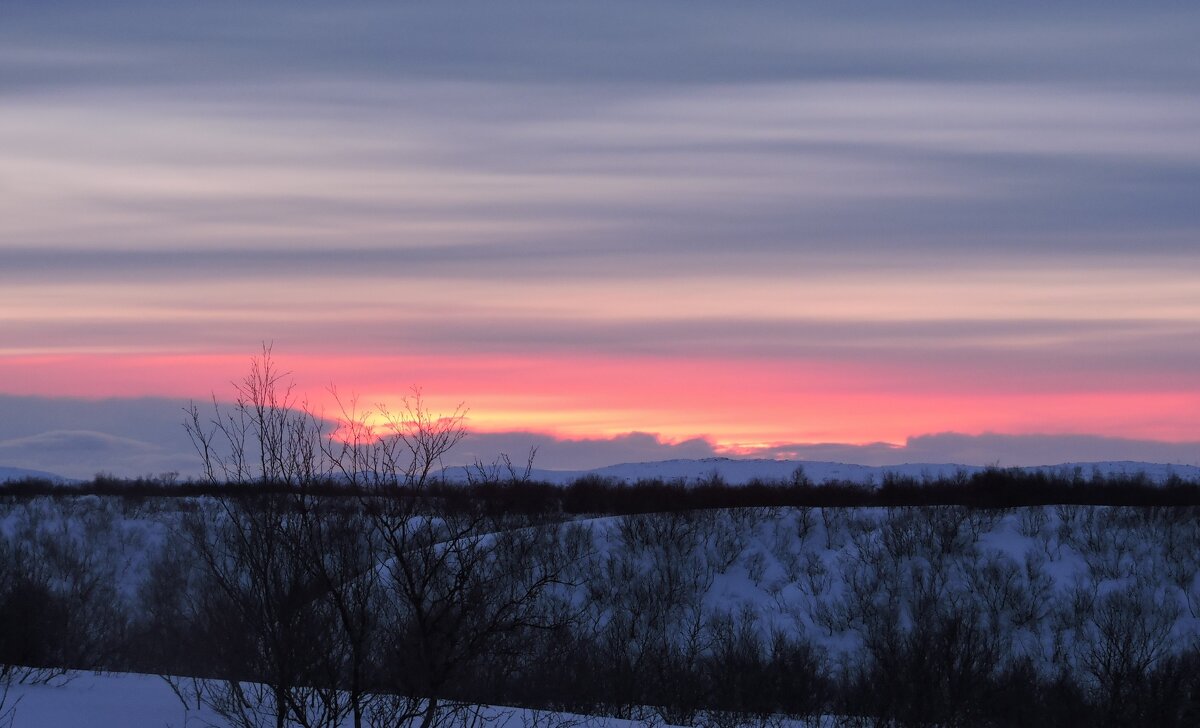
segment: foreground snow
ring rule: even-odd
[[[185,711],[183,705],[164,680],[156,676],[132,674],[111,674],[73,673],[65,680],[49,685],[20,685],[13,688],[8,700],[16,700],[14,728],[78,728],[85,725],[94,728],[131,728],[138,726],[185,728],[204,726],[217,722],[217,716],[207,711]]]
[[[9,696],[9,704],[16,700],[14,728],[197,728],[226,725],[222,718],[207,708],[187,709],[165,680],[158,676],[138,674],[99,674],[82,672],[70,674],[67,678],[52,685],[15,685]],[[632,728],[645,723],[614,719],[489,706],[481,709],[470,722],[490,728],[517,728],[521,726],[600,728]]]

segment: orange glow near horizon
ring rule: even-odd
[[[653,433],[672,443],[702,436],[730,454],[750,454],[756,447],[793,443],[902,443],[910,436],[940,432],[1027,434],[1085,434],[1169,441],[1200,440],[1200,392],[1164,389],[1114,390],[1076,374],[1073,387],[1054,388],[1031,382],[1026,390],[1004,381],[956,384],[954,371],[921,373],[857,363],[748,361],[716,359],[682,361],[664,358],[421,356],[395,357],[288,355],[275,352],[276,364],[293,373],[297,396],[315,412],[335,419],[340,409],[329,388],[334,384],[345,402],[356,396],[359,409],[400,408],[412,385],[419,385],[432,412],[450,413],[461,402],[468,408],[467,426],[479,432],[532,431],[567,439],[604,438],[636,431]],[[106,354],[0,358],[0,390],[8,394],[97,398],[162,396],[201,400],[232,398],[232,382],[246,374],[248,355],[207,354],[191,356]]]

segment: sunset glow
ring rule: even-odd
[[[671,442],[703,435],[721,449],[748,454],[756,447],[796,442],[901,443],[911,434],[928,432],[1079,433],[1162,440],[1186,440],[1198,437],[1194,413],[1200,410],[1200,393],[1182,388],[1114,389],[1104,372],[1076,377],[1074,383],[1053,375],[1022,389],[1012,378],[982,377],[974,382],[952,367],[941,373],[847,363],[842,364],[698,359],[540,357],[352,357],[295,355],[279,358],[294,374],[298,396],[316,413],[336,419],[340,411],[330,386],[347,402],[355,396],[360,409],[399,409],[411,385],[420,385],[433,411],[451,413],[460,402],[467,406],[469,427],[482,433],[527,429],[566,438],[610,436],[636,430],[656,433]],[[95,398],[161,396],[198,399],[233,398],[233,382],[247,371],[247,355],[160,356],[116,355],[8,357],[0,365],[3,380],[25,382],[24,393]]]
[[[0,108],[0,397],[36,412],[39,402],[69,398],[108,402],[117,420],[130,399],[223,399],[265,341],[314,411],[335,411],[330,385],[367,407],[394,406],[416,385],[436,410],[465,404],[473,432],[588,440],[650,432],[664,445],[703,441],[720,453],[776,455],[810,443],[894,443],[933,433],[1090,436],[1174,443],[1200,442],[1200,113],[1192,11],[1107,8],[1083,18],[1024,9],[998,23],[989,11],[930,5],[922,12],[709,8],[707,14],[644,8],[628,16],[588,3],[550,10],[477,8],[461,16],[384,5],[340,14],[270,2],[235,23],[218,7],[183,10],[131,1],[105,8],[23,8],[0,28],[0,65],[7,70]],[[0,442],[80,429],[66,419],[0,431]],[[177,28],[175,41],[158,40],[160,28]],[[122,447],[146,443],[130,428]]]

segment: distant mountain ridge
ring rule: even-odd
[[[594,475],[628,483],[646,479],[679,480],[692,483],[710,479],[715,475],[731,485],[744,484],[756,479],[774,481],[791,481],[799,467],[811,482],[846,481],[864,484],[880,484],[888,473],[921,479],[926,478],[952,477],[961,472],[969,475],[983,471],[987,467],[947,463],[915,463],[881,466],[869,466],[836,462],[788,460],[746,459],[716,457],[700,459],[676,459],[660,461],[620,464],[585,470],[561,470],[533,469],[531,479],[565,485],[585,475]],[[1123,461],[1098,461],[1094,462],[1071,462],[1049,465],[1018,467],[1022,471],[1072,474],[1078,468],[1086,479],[1096,473],[1106,476],[1143,474],[1153,482],[1164,482],[1173,475],[1190,480],[1200,479],[1200,467],[1192,465]],[[451,481],[466,481],[468,469],[460,466],[447,468],[443,474]]]
[[[0,466],[0,483],[27,478],[36,478],[49,480],[60,483],[71,482],[71,479],[46,471],[4,466]]]

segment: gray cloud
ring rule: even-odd
[[[1055,465],[1066,462],[1117,461],[1124,460],[1200,466],[1200,442],[1173,443],[1082,435],[1025,435],[940,433],[910,437],[905,444],[876,443],[862,444],[814,443],[781,445],[752,452],[747,457],[839,462],[878,466],[912,463],[1017,466]],[[523,465],[529,448],[537,447],[536,467],[553,470],[582,470],[613,464],[677,459],[698,459],[721,454],[702,438],[676,443],[666,442],[653,434],[635,433],[610,438],[562,439],[530,433],[471,434],[447,464],[470,464],[476,459],[489,464],[502,453],[509,454],[515,464]]]
[[[671,459],[695,459],[715,456],[716,452],[710,443],[701,437],[676,443],[663,442],[657,435],[637,432],[606,438],[561,439],[542,434],[525,432],[470,433],[453,453],[446,465],[464,464],[469,466],[477,461],[487,464],[494,462],[501,454],[509,455],[514,464],[524,465],[530,448],[536,448],[535,467],[554,470],[571,470],[590,469],[625,462],[638,462]]]
[[[86,478],[103,471],[125,477],[176,471],[190,474],[198,470],[198,461],[182,426],[186,401],[154,398],[85,399],[0,395],[0,464],[45,470],[69,477]]]
[[[901,446],[879,443],[865,445],[815,444],[781,445],[764,451],[763,456],[793,459],[828,460],[878,466],[911,463],[949,463],[980,466],[995,465],[1006,467],[1052,465],[1068,462],[1120,461],[1126,460],[1169,464],[1200,465],[1200,442],[1166,442],[1081,435],[1037,434],[1027,435],[938,433],[911,437]]]
[[[619,321],[584,321],[533,314],[501,316],[467,306],[436,311],[370,316],[343,315],[332,321],[307,318],[308,311],[232,309],[224,316],[183,326],[167,311],[152,320],[94,317],[63,321],[0,321],[0,339],[51,348],[66,340],[78,347],[136,346],[149,340],[163,350],[186,350],[202,344],[212,350],[240,350],[267,332],[272,340],[287,341],[288,349],[333,355],[362,352],[378,355],[428,354],[473,356],[504,355],[667,357],[681,361],[700,356],[761,361],[811,360],[871,366],[874,387],[907,384],[943,392],[977,391],[1056,392],[1083,386],[1121,391],[1192,391],[1198,384],[1194,363],[1200,355],[1200,324],[1184,320],[1058,319],[950,319],[918,321],[789,319],[708,317]],[[364,342],[369,332],[387,332],[387,336]]]
[[[401,74],[434,79],[580,81],[615,83],[682,83],[713,79],[740,81],[807,74],[963,78],[1001,75],[1034,78],[1106,79],[1112,82],[1155,74],[1182,80],[1197,66],[1186,28],[1195,13],[1176,4],[1069,3],[1052,7],[1037,3],[1007,3],[1003,10],[944,2],[830,4],[800,8],[788,3],[757,3],[751,8],[709,1],[688,4],[604,2],[457,3],[452,7],[374,2],[344,3],[335,8],[302,2],[241,4],[217,2],[181,6],[128,0],[120,3],[12,3],[6,10],[7,41],[20,49],[59,45],[84,51],[43,55],[35,73],[20,74],[15,80],[41,85],[104,81],[132,83],[203,82],[240,72],[252,79],[308,74],[355,75]],[[160,63],[133,65],[126,60],[131,48]],[[96,49],[117,51],[99,59]],[[1156,54],[1139,52],[1154,42]]]
[[[953,433],[944,433],[909,438],[905,449],[921,459],[932,457],[970,464],[1030,465],[1051,464],[1067,461],[1135,460],[1176,464],[1200,465],[1200,442],[1173,443],[1079,435],[1005,435],[987,434],[974,437]]]
[[[456,267],[458,275],[587,275],[606,256],[614,276],[664,263],[723,271],[730,246],[738,248],[743,269],[768,271],[781,255],[857,252],[900,259],[945,253],[1089,254],[1129,249],[1168,255],[1192,253],[1200,219],[1199,59],[1192,50],[1200,12],[1172,5],[1006,6],[1004,13],[940,2],[857,8],[805,8],[769,3],[751,10],[726,4],[478,3],[447,7],[365,2],[331,9],[302,3],[173,5],[131,2],[17,5],[0,30],[0,87],[12,95],[0,134],[6,148],[29,150],[4,161],[24,179],[55,175],[49,198],[12,185],[5,246],[63,249],[65,260],[47,265],[16,251],[8,271],[131,276],[161,271],[169,260],[152,252],[178,251],[170,276],[253,276],[265,251],[302,250],[277,261],[280,273],[322,266],[357,271],[403,256],[415,276]],[[131,249],[147,257],[123,274]],[[331,261],[303,250],[345,250]],[[220,247],[224,264],[194,251]]]
[[[264,102],[224,110],[207,123],[189,126],[185,119],[210,113],[193,103],[135,113],[137,99],[79,99],[102,110],[15,104],[12,125],[0,132],[15,148],[38,149],[41,158],[11,160],[25,176],[61,178],[50,198],[13,187],[10,244],[13,265],[32,272],[72,268],[97,275],[120,268],[134,252],[147,255],[133,270],[163,267],[165,252],[184,262],[208,254],[201,269],[213,273],[214,253],[226,256],[220,271],[245,277],[271,252],[281,273],[330,262],[340,270],[368,271],[373,260],[409,262],[414,276],[455,268],[456,276],[483,276],[497,262],[514,275],[572,274],[604,257],[622,256],[612,271],[629,273],[682,252],[701,257],[683,264],[716,269],[736,243],[745,269],[764,271],[777,256],[863,252],[902,259],[930,251],[1049,253],[1117,253],[1135,244],[1145,253],[1194,253],[1184,231],[1200,228],[1194,189],[1198,188],[1200,106],[1184,97],[1140,92],[1085,93],[1048,87],[854,83],[677,90],[660,99],[631,98],[545,119],[532,110],[554,106],[558,95],[520,86],[491,90],[526,109],[524,117],[474,120],[458,118],[475,96],[471,89],[408,100],[400,97],[365,119],[349,115],[316,125],[286,105]],[[48,246],[64,254],[48,269],[30,251]],[[74,216],[39,216],[39,208],[66,207]],[[413,102],[425,110],[415,115],[404,109]],[[343,251],[316,260],[314,251]]]
[[[154,399],[113,399],[96,401],[80,399],[0,396],[0,465],[44,470],[69,477],[87,478],[100,471],[127,477],[175,471],[188,475],[198,475],[199,463],[182,428],[181,401]],[[748,454],[757,457],[843,462],[867,465],[894,465],[906,463],[945,463],[1012,466],[1047,465],[1071,461],[1131,460],[1200,466],[1200,442],[1165,442],[1079,435],[1045,434],[1027,435],[938,433],[911,437],[902,445],[878,443],[860,445],[829,443],[782,444]],[[635,432],[611,437],[565,438],[530,432],[470,433],[444,462],[448,465],[491,463],[503,453],[522,465],[530,447],[537,449],[535,466],[542,469],[581,470],[628,462],[703,458],[721,454],[703,437],[671,443],[654,434]]]

